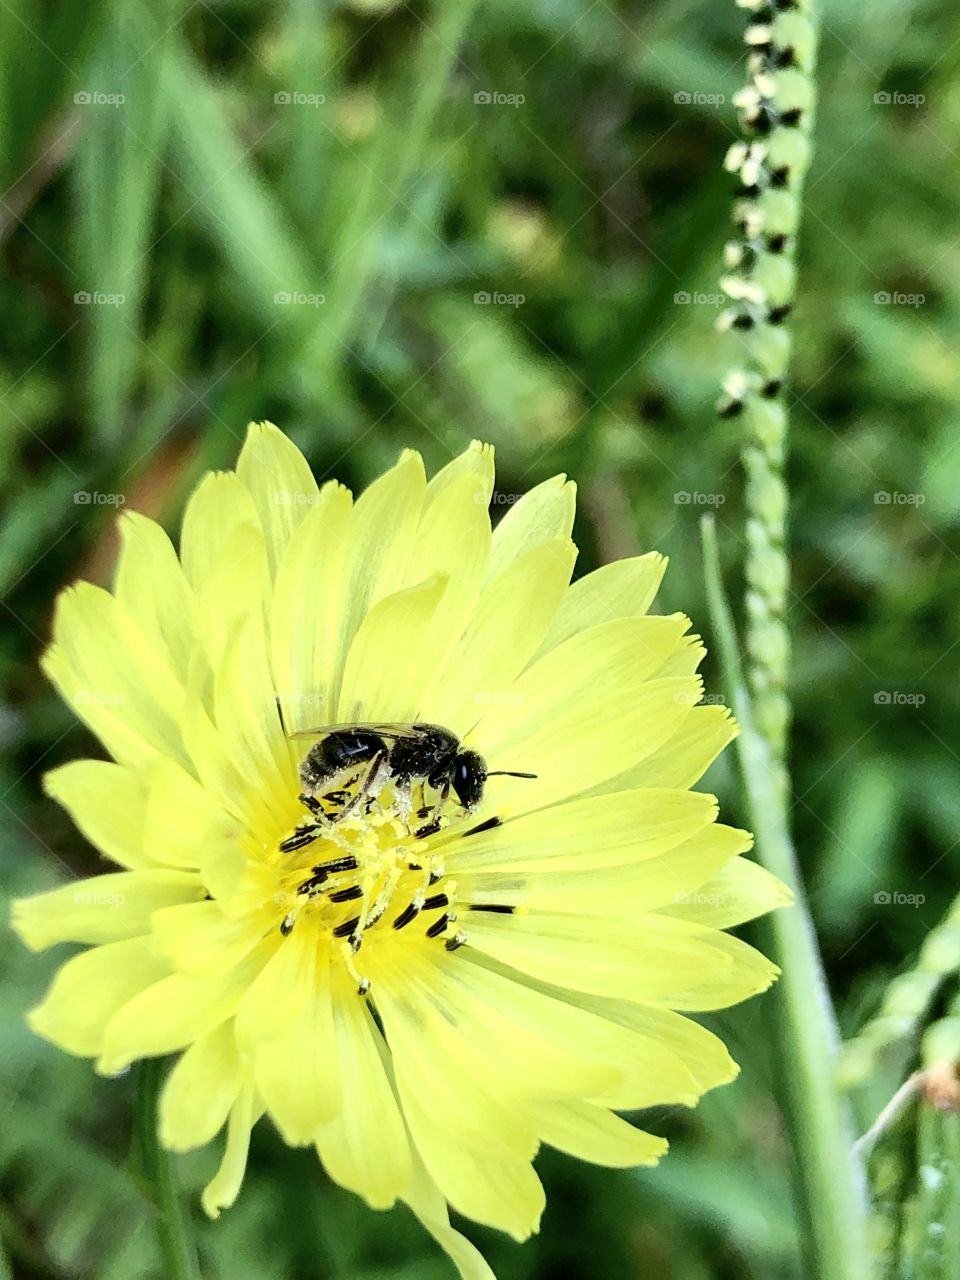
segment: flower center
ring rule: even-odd
[[[300,795],[306,812],[294,831],[279,843],[274,860],[280,886],[276,900],[283,913],[278,927],[285,936],[309,917],[319,927],[320,935],[339,947],[364,991],[370,983],[357,972],[352,958],[384,933],[412,929],[452,951],[466,941],[466,934],[456,928],[456,882],[446,875],[443,856],[435,847],[435,837],[465,814],[459,803],[420,780],[402,788],[385,768],[371,779],[362,769],[322,796]]]

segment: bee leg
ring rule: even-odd
[[[301,793],[298,798],[300,803],[315,816],[320,817],[325,817],[326,815],[318,798],[305,793]]]
[[[360,783],[355,795],[341,811],[338,817],[338,822],[350,815],[366,795],[386,755],[386,750],[376,753],[371,761],[366,775]]]

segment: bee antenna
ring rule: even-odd
[[[282,705],[280,697],[275,695],[276,706],[281,728],[285,737],[289,736],[285,725]]]
[[[531,779],[536,779],[538,775],[527,772],[505,771],[493,771],[486,774],[487,777],[496,776],[510,776],[518,778]]]

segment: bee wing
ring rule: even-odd
[[[412,723],[348,722],[342,722],[289,732],[287,736],[291,738],[322,737],[334,732],[355,731],[375,732],[385,737],[419,737],[425,732],[425,726]]]

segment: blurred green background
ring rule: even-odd
[[[0,5],[1,183],[0,532],[0,820],[4,890],[21,894],[103,865],[39,789],[42,770],[96,749],[37,673],[56,590],[77,576],[109,580],[117,505],[143,510],[175,528],[183,497],[203,469],[231,465],[248,419],[270,418],[297,438],[318,472],[360,487],[409,444],[437,467],[475,435],[498,446],[498,505],[559,469],[580,481],[580,569],[656,546],[673,559],[661,605],[686,610],[709,639],[696,525],[703,510],[716,511],[731,589],[739,600],[743,537],[738,424],[712,415],[720,380],[735,353],[714,331],[732,185],[720,162],[737,129],[731,98],[744,78],[743,13],[729,0],[495,0],[404,4],[381,0],[193,3],[7,0]],[[960,44],[949,0],[878,0],[866,9],[826,2],[817,151],[805,198],[792,403],[795,832],[845,1033],[853,1034],[950,903],[958,873],[960,581],[955,540],[960,507],[960,153]],[[503,1280],[598,1276],[771,1280],[806,1276],[791,1190],[791,1155],[776,1101],[770,1010],[763,998],[713,1020],[744,1067],[740,1079],[689,1114],[665,1108],[643,1120],[674,1143],[660,1170],[615,1173],[545,1154],[539,1163],[550,1197],[541,1235],[523,1247],[472,1229]],[[126,1170],[132,1082],[106,1081],[32,1036],[21,1021],[61,957],[31,957],[6,935],[0,1003],[0,1230],[11,1274],[31,1280],[160,1277],[147,1203]],[[194,1216],[209,1280],[438,1280],[452,1271],[404,1210],[378,1216],[328,1183],[310,1154],[290,1151],[261,1124],[241,1200],[214,1226]],[[911,1065],[908,1040],[855,1096],[863,1122]],[[734,822],[743,816],[731,758],[708,777]],[[216,1158],[211,1150],[179,1162],[186,1183],[196,1189]],[[730,695],[715,661],[707,671],[711,696]]]

